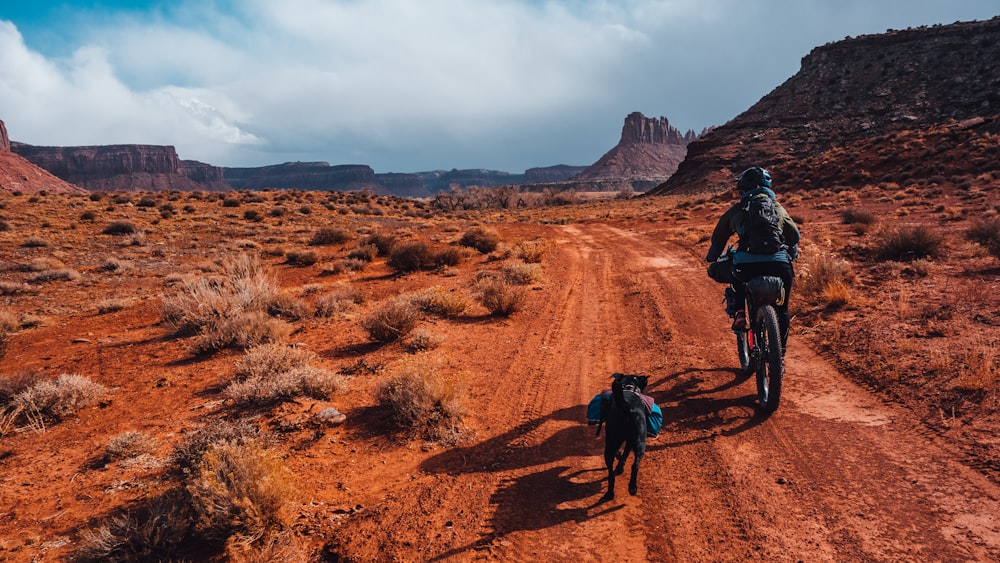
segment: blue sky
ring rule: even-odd
[[[798,71],[801,58],[816,46],[852,36],[922,25],[988,19],[1000,14],[997,0],[521,0],[276,0],[72,1],[0,0],[0,114],[13,140],[39,145],[160,144],[175,146],[181,158],[225,166],[252,166],[294,161],[369,164],[378,172],[408,172],[456,168],[488,168],[518,173],[535,166],[591,164],[617,142],[624,117],[635,110],[651,117],[665,116],[682,131],[726,123]]]

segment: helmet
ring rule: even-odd
[[[768,171],[763,168],[755,166],[744,171],[740,176],[737,183],[737,187],[741,192],[745,192],[756,187],[761,186],[771,188],[771,177]]]

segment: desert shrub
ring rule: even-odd
[[[228,208],[237,207],[241,206],[242,202],[238,199],[234,198],[226,198],[222,200],[222,206]]]
[[[876,216],[874,212],[868,209],[857,207],[853,207],[842,210],[841,214],[844,224],[853,224],[872,225],[876,220]]]
[[[410,362],[403,365],[395,375],[379,385],[378,398],[380,404],[390,409],[397,424],[413,431],[425,439],[452,444],[459,442],[463,436],[465,429],[463,418],[465,414],[465,387],[443,377],[436,369],[414,362]]]
[[[250,310],[231,316],[215,320],[203,328],[196,338],[191,347],[192,352],[196,354],[208,353],[227,348],[245,349],[257,345],[270,342],[280,341],[288,337],[292,331],[291,326],[282,320],[273,318],[263,311],[255,310]]]
[[[435,266],[434,257],[434,253],[431,247],[428,243],[421,241],[411,241],[397,244],[389,251],[388,266],[400,272],[412,272],[425,269],[431,269]]]
[[[148,506],[137,510],[131,510],[110,516],[104,521],[82,531],[80,535],[80,543],[73,560],[95,563],[174,560],[171,556],[181,551],[185,542],[191,535],[194,517],[187,497],[176,489],[151,501]]]
[[[436,335],[430,331],[425,329],[417,328],[407,337],[404,343],[404,347],[408,352],[413,353],[429,350],[436,348],[443,342],[443,337]]]
[[[797,276],[799,280],[795,283],[803,294],[822,297],[832,288],[846,288],[854,277],[850,263],[830,254],[822,252],[810,252],[801,258]]]
[[[345,243],[353,238],[353,233],[346,229],[339,227],[325,227],[316,231],[313,235],[308,244],[312,246],[323,245],[335,245]]]
[[[81,279],[81,274],[76,270],[68,268],[60,268],[41,271],[29,277],[28,281],[32,283],[43,283],[53,281],[75,281]]]
[[[459,241],[460,245],[473,248],[483,254],[486,254],[495,250],[500,242],[500,237],[495,231],[479,227],[474,227],[463,234]]]
[[[415,293],[410,296],[411,302],[424,312],[443,317],[453,317],[461,314],[467,309],[469,304],[467,300],[461,293],[438,286],[435,286]]]
[[[99,314],[106,314],[123,310],[128,306],[128,301],[122,299],[110,298],[97,301],[96,308]]]
[[[993,218],[983,219],[976,222],[967,230],[966,235],[967,239],[980,244],[986,248],[994,257],[1000,258],[1000,218],[992,217]]]
[[[942,234],[925,225],[916,225],[914,226],[904,226],[888,229],[880,233],[874,246],[874,253],[877,258],[882,260],[911,261],[921,258],[938,258],[944,249],[944,239]]]
[[[315,299],[314,304],[316,312],[316,316],[323,317],[330,317],[347,312],[355,308],[355,306],[363,302],[364,298],[360,291],[351,286],[343,286],[332,291],[319,296]]]
[[[463,253],[459,248],[451,247],[445,247],[434,252],[432,259],[435,268],[443,268],[449,266],[455,266],[461,263],[463,258]]]
[[[89,222],[94,222],[96,219],[96,214],[93,210],[89,210],[81,213],[78,220]]]
[[[266,405],[302,395],[318,398],[324,398],[344,388],[344,379],[337,374],[308,365],[316,356],[309,351],[279,344],[265,344],[253,348],[237,361],[233,380],[224,391],[226,397],[240,404]]]
[[[536,239],[537,240],[523,241],[516,244],[513,250],[513,255],[527,263],[542,263],[547,246],[547,244],[544,240]]]
[[[49,242],[42,238],[35,236],[30,236],[23,241],[21,246],[25,248],[41,248],[49,246]]]
[[[157,201],[155,198],[148,196],[143,196],[135,205],[138,207],[144,207],[149,208],[157,206]]]
[[[38,292],[38,286],[35,286],[25,283],[6,280],[0,280],[0,295],[11,296],[21,294],[29,294]]]
[[[392,342],[405,336],[414,329],[420,319],[420,312],[408,296],[398,296],[382,303],[361,320],[361,326],[373,340],[380,342]]]
[[[113,437],[106,446],[104,456],[107,461],[117,461],[131,459],[144,455],[148,455],[154,453],[159,445],[155,437],[139,431],[128,431],[119,434]]]
[[[247,420],[230,421],[226,420],[219,420],[208,424],[187,435],[176,447],[171,457],[174,464],[180,473],[189,473],[198,466],[203,455],[213,444],[225,442],[232,443],[268,442],[267,436],[261,432],[259,428]]]
[[[138,230],[135,224],[129,221],[123,220],[121,221],[115,221],[107,225],[103,230],[103,234],[114,235],[128,235],[136,233]]]
[[[123,272],[132,269],[133,266],[131,262],[112,257],[106,259],[100,264],[100,268],[105,271],[112,272]]]
[[[265,267],[255,256],[243,254],[222,261],[222,276],[207,278],[181,278],[178,293],[162,298],[163,307],[162,320],[173,328],[177,334],[199,334],[194,347],[195,352],[212,351],[231,346],[245,348],[258,344],[282,339],[290,333],[290,327],[282,321],[271,318],[265,313],[280,293],[276,280],[266,272]]]
[[[360,242],[361,245],[374,245],[378,250],[378,256],[388,256],[393,247],[397,244],[398,240],[395,234],[377,232],[366,236]]]
[[[521,287],[512,285],[504,280],[490,277],[486,277],[477,282],[476,298],[493,316],[508,316],[521,309],[526,297],[525,290]]]
[[[284,318],[292,320],[299,320],[309,316],[307,304],[301,299],[288,292],[282,291],[268,304],[268,312],[271,316]]]
[[[539,264],[516,261],[506,261],[501,266],[501,272],[503,279],[512,284],[519,285],[529,285],[541,281],[542,277],[542,270]]]
[[[356,260],[360,260],[366,262],[371,262],[378,254],[378,247],[372,244],[367,244],[365,245],[361,245],[356,248],[351,250],[347,255],[349,259]]]
[[[282,510],[293,494],[292,475],[279,454],[256,441],[240,442],[215,442],[205,451],[196,470],[186,483],[191,503],[199,518],[199,526],[207,536],[223,537],[235,532],[258,534],[282,526]]]
[[[54,380],[42,380],[14,396],[13,404],[21,409],[27,417],[33,418],[32,425],[49,420],[62,420],[88,407],[95,405],[107,394],[107,388],[79,374],[62,374]]]
[[[318,260],[318,255],[315,251],[309,250],[292,250],[285,253],[286,263],[291,265],[304,267],[314,265]]]
[[[0,232],[4,232],[8,231],[12,228],[11,227],[10,223],[6,220],[2,219],[0,219]]]
[[[244,219],[249,221],[256,222],[260,222],[264,220],[263,214],[259,211],[255,209],[249,209],[244,211],[243,216]]]

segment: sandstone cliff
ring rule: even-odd
[[[0,121],[0,152],[10,152],[10,143],[7,131],[3,121]]]
[[[36,166],[27,160],[11,151],[11,145],[4,122],[0,120],[0,193],[6,192],[37,193],[43,191],[53,193],[86,193],[86,190],[65,181]]]
[[[688,144],[696,139],[697,135],[692,131],[683,134],[669,123],[666,117],[648,118],[638,112],[634,112],[625,118],[619,143],[592,165],[576,176],[573,180],[625,179],[655,182],[664,180],[672,175],[686,155]]]
[[[180,161],[173,146],[143,145],[116,145],[61,147],[35,146],[14,142],[11,149],[34,164],[67,181],[91,190],[128,191],[155,190],[204,190],[208,188],[182,174]]]
[[[380,174],[375,174],[375,181],[386,189],[390,194],[402,197],[428,197],[432,195],[427,189],[419,175],[415,174],[401,173],[384,173]]]
[[[731,188],[734,176],[752,164],[770,168],[777,184],[790,188],[858,186],[882,182],[907,182],[965,172],[956,160],[955,145],[962,143],[969,150],[959,159],[974,164],[976,174],[996,170],[995,140],[1000,114],[1000,17],[987,21],[918,28],[848,39],[818,47],[803,58],[800,71],[739,116],[688,146],[688,154],[674,176],[650,193],[717,192]],[[926,135],[943,137],[932,145],[915,150],[907,141]],[[879,157],[847,158],[851,155],[867,155],[873,150]]]
[[[524,180],[525,184],[556,182],[562,182],[580,174],[588,168],[584,166],[554,165],[556,166],[530,168],[525,171]]]

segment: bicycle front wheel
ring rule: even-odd
[[[779,326],[775,309],[770,305],[762,305],[757,311],[753,327],[755,339],[755,344],[759,351],[756,367],[756,376],[759,404],[761,411],[768,414],[773,413],[777,408],[779,403],[784,372],[783,359]]]

